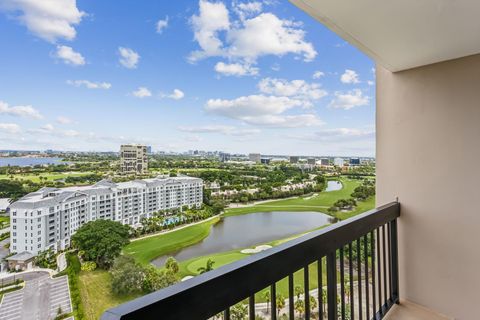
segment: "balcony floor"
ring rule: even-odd
[[[433,311],[406,300],[402,300],[400,305],[396,305],[391,308],[384,320],[451,320],[454,318],[449,318],[443,315],[436,313]]]

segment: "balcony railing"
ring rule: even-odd
[[[386,314],[392,305],[399,302],[398,273],[397,220],[400,214],[400,203],[391,203],[316,231],[268,250],[214,270],[108,310],[102,316],[102,320],[127,319],[205,319],[216,317],[227,320],[233,318],[233,306],[242,302],[248,309],[248,315],[244,318],[253,320],[259,315],[276,320],[281,313],[294,320],[297,315],[295,305],[299,294],[294,292],[294,278],[302,277],[303,292],[301,296],[304,304],[304,310],[301,315],[304,319],[382,319]],[[288,297],[278,299],[278,281],[286,281],[288,289]],[[269,303],[258,303],[258,293],[267,287],[270,293]],[[311,290],[313,278],[318,290]],[[318,305],[314,310],[310,307],[314,304]],[[285,305],[280,309],[277,303]]]

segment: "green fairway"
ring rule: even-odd
[[[150,261],[158,257],[181,249],[201,241],[208,236],[212,225],[219,221],[220,218],[217,217],[208,221],[171,232],[131,242],[130,244],[125,247],[123,251],[124,253],[133,257],[140,263],[146,265],[150,263]]]
[[[68,177],[75,177],[86,176],[92,174],[92,172],[71,172],[57,173],[53,172],[49,173],[31,174],[16,174],[0,175],[0,180],[5,179],[11,179],[12,175],[13,179],[24,180],[29,180],[33,182],[37,183],[41,182],[40,176],[43,180],[45,177],[47,181],[54,181],[64,179]]]
[[[262,203],[251,206],[240,208],[231,208],[226,211],[225,216],[230,216],[258,212],[285,211],[317,211],[327,213],[327,209],[340,199],[348,199],[356,187],[361,185],[362,181],[358,180],[343,178],[338,179],[343,185],[342,189],[336,191],[324,192],[319,193],[314,196],[309,195],[291,199],[279,200]],[[363,202],[359,202],[357,209],[346,213],[340,212],[334,216],[340,219],[344,219],[359,213],[370,209],[374,207],[374,199]]]

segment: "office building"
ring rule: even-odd
[[[334,165],[339,167],[343,167],[344,165],[344,159],[342,158],[334,158]]]
[[[102,180],[94,185],[63,188],[43,188],[35,192],[28,194],[10,205],[11,228],[10,252],[28,252],[36,254],[49,248],[56,250],[62,250],[68,247],[70,243],[70,237],[85,223],[99,219],[106,219],[116,221],[126,225],[136,226],[142,218],[148,218],[155,212],[177,208],[187,207],[200,207],[203,200],[203,181],[198,178],[184,176],[176,177],[166,177],[161,176],[151,179],[135,180],[127,182],[115,183],[108,180]]]
[[[271,158],[261,158],[261,161],[260,161],[262,164],[269,165],[271,161]]]
[[[321,166],[329,166],[330,164],[330,160],[327,158],[324,158],[320,159],[320,162]]]
[[[227,153],[220,152],[218,156],[220,161],[222,162],[226,162],[231,160],[231,154]]]
[[[253,162],[260,163],[261,161],[261,154],[259,153],[250,153],[249,156],[249,160]]]
[[[148,173],[148,165],[147,146],[141,145],[122,145],[120,151],[120,170],[122,174],[129,175],[135,174],[142,175]]]
[[[299,161],[299,157],[297,156],[290,156],[289,159],[290,163],[295,164],[293,163],[298,163]]]
[[[307,160],[307,164],[311,165],[315,165],[316,163],[316,159],[314,158],[308,158]]]
[[[352,166],[356,166],[360,165],[360,159],[358,158],[350,158],[349,164]]]

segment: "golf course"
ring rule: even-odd
[[[361,180],[342,178],[337,179],[342,185],[341,189],[332,191],[325,191],[300,197],[256,203],[239,207],[229,208],[222,214],[197,223],[131,241],[123,250],[123,254],[133,257],[140,264],[147,265],[159,257],[173,255],[180,251],[200,244],[209,237],[215,228],[227,219],[239,216],[262,213],[270,213],[274,216],[277,212],[286,213],[300,219],[300,213],[317,214],[323,216],[328,213],[327,209],[340,199],[348,199],[356,187],[362,184]],[[206,267],[208,260],[212,261],[214,269],[247,257],[252,253],[241,253],[245,249],[251,249],[261,245],[273,247],[317,229],[324,228],[327,224],[307,228],[303,231],[289,236],[265,242],[257,243],[251,246],[197,256],[184,260],[179,260],[179,274],[180,278],[199,275],[200,269]],[[107,308],[136,297],[117,297],[111,294],[101,294],[96,291],[89,290],[93,281],[96,286],[110,288],[110,275],[104,271],[96,271],[92,273],[81,272],[80,279],[82,296],[88,301],[99,301],[103,303],[86,303],[86,312],[92,315],[99,315]],[[362,201],[358,201],[356,207],[349,211],[343,210],[329,214],[332,218],[342,220],[373,208],[376,200],[372,197]],[[317,262],[309,266],[310,289],[316,288],[318,283]],[[287,279],[283,279],[277,283],[277,292],[285,297],[288,292]],[[303,286],[303,269],[294,274],[294,281],[296,286]],[[266,289],[256,294],[256,301],[262,302],[266,300]]]

